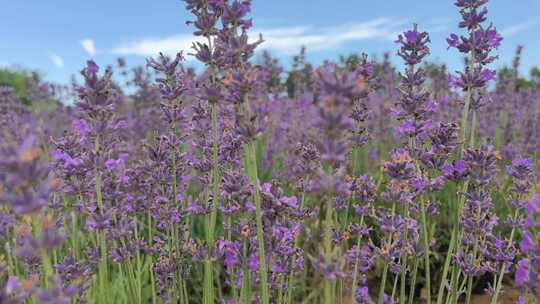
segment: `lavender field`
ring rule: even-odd
[[[256,52],[265,43],[264,36],[252,36],[251,0],[184,0],[177,6],[192,13],[188,25],[198,39],[189,52],[147,58],[147,65],[129,69],[121,58],[113,68],[91,60],[81,64],[81,79],[67,89],[28,79],[30,90],[24,99],[10,85],[0,87],[0,303],[176,303],[271,304],[313,303],[360,304],[540,303],[540,186],[536,165],[540,159],[540,70],[536,70],[528,77],[519,72],[523,47],[517,47],[514,61],[496,72],[494,66],[504,39],[488,12],[489,0],[452,0],[460,21],[446,39],[449,55],[464,59],[460,71],[429,61],[432,45],[428,26],[412,24],[395,37],[394,49],[379,59],[361,53],[316,65],[305,59],[309,49],[300,49],[291,66],[284,66],[269,52]],[[193,57],[202,68],[192,68]]]

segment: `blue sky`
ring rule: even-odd
[[[145,58],[161,50],[170,53],[189,47],[192,41],[191,28],[184,23],[191,18],[180,0],[101,0],[85,1],[63,0],[15,0],[2,2],[2,12],[0,16],[0,66],[18,66],[38,70],[50,81],[66,83],[72,75],[81,69],[87,59],[92,58],[101,65],[112,64],[118,56],[124,57],[130,65],[143,63]],[[379,55],[386,51],[395,52],[396,46],[391,42],[394,36],[415,22],[430,33],[432,38],[432,53],[431,60],[448,63],[453,68],[459,68],[461,58],[454,50],[447,50],[445,40],[449,33],[456,31],[459,15],[451,0],[380,0],[376,1],[360,0],[254,0],[252,14],[254,21],[254,32],[262,32],[266,41],[262,48],[270,50],[286,64],[290,63],[292,54],[296,53],[301,45],[307,45],[309,60],[319,62],[326,58],[336,59],[340,54],[359,52]],[[535,65],[540,65],[540,0],[491,0],[489,6],[489,17],[505,37],[500,52],[501,58],[495,67],[511,61],[515,48],[519,44],[525,45],[523,60],[524,71]]]

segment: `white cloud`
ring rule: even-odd
[[[91,56],[95,55],[96,51],[95,45],[93,40],[91,39],[83,39],[85,40],[81,40],[80,43],[84,50]]]
[[[382,39],[386,40],[393,39],[405,26],[405,22],[401,20],[394,21],[388,18],[378,18],[365,22],[348,23],[329,27],[298,26],[267,29],[252,29],[249,34],[252,40],[258,39],[258,34],[262,33],[265,42],[257,49],[266,49],[281,53],[289,54],[297,52],[302,45],[313,51],[319,51],[339,49],[346,43],[371,39]],[[154,56],[160,52],[170,55],[180,51],[189,52],[194,41],[197,41],[197,37],[185,34],[161,38],[147,38],[123,43],[114,48],[109,52],[119,55],[129,55]]]
[[[535,26],[540,22],[536,21],[528,21],[526,22],[518,23],[507,27],[501,30],[501,34],[503,37],[511,37],[528,30]]]
[[[56,54],[51,54],[49,58],[53,64],[54,65],[58,68],[63,68],[64,66],[64,62],[62,58]]]
[[[386,18],[379,18],[368,22],[356,23],[348,23],[336,26],[323,28],[305,27],[288,28],[269,30],[260,30],[265,41],[260,47],[262,49],[268,49],[283,53],[296,53],[301,46],[305,46],[308,50],[315,51],[319,51],[339,49],[346,43],[371,39],[394,39],[398,28],[398,23],[392,22]]]
[[[186,51],[190,50],[192,43],[196,41],[196,37],[189,35],[178,35],[165,38],[148,38],[130,42],[122,44],[110,51],[114,54],[123,55],[156,56],[160,51],[165,54],[172,55],[180,51]]]

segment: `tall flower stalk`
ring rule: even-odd
[[[514,242],[516,235],[520,228],[519,223],[523,222],[523,211],[528,203],[524,198],[529,194],[532,189],[532,184],[535,177],[535,167],[533,159],[516,156],[507,167],[506,173],[511,177],[512,185],[510,188],[511,196],[508,201],[512,211],[510,216],[506,219],[506,223],[511,226],[511,231],[509,236],[502,244],[499,256],[505,257],[507,259],[499,259],[499,271],[495,275],[496,280],[493,289],[494,291],[491,300],[491,304],[496,304],[503,288],[503,280],[506,273],[510,271],[514,258]],[[510,256],[508,257],[509,252]]]
[[[462,20],[458,27],[467,29],[467,36],[459,36],[452,33],[447,40],[449,47],[457,48],[461,53],[467,54],[466,65],[464,72],[457,72],[457,76],[450,76],[449,81],[452,85],[461,89],[464,93],[465,98],[461,120],[461,145],[458,156],[463,157],[465,149],[469,147],[474,147],[476,142],[477,110],[487,102],[488,98],[482,89],[495,77],[495,72],[484,67],[495,60],[496,56],[489,55],[492,50],[498,48],[502,39],[496,30],[490,24],[487,28],[482,25],[486,21],[487,10],[484,6],[489,1],[485,0],[458,0],[455,4],[460,10]],[[442,303],[443,295],[451,260],[460,246],[462,233],[459,226],[461,214],[470,183],[466,179],[461,186],[461,194],[458,199],[454,212],[453,228],[444,266],[437,299],[438,304]],[[459,270],[455,264],[452,268],[451,288],[453,301],[457,301]],[[469,119],[472,112],[472,121],[469,129]]]
[[[210,106],[211,117],[210,121],[211,131],[211,169],[210,174],[211,178],[210,189],[205,190],[206,194],[204,199],[206,205],[210,200],[207,198],[211,197],[210,213],[208,212],[204,221],[206,244],[207,250],[209,255],[204,262],[203,271],[203,302],[209,304],[215,302],[214,281],[214,269],[211,256],[214,248],[215,237],[215,222],[217,218],[220,176],[219,175],[220,165],[218,161],[219,141],[217,132],[218,126],[218,101],[213,94],[207,101]],[[206,42],[198,43],[193,46],[196,52],[195,56],[206,66],[208,74],[209,86],[215,86],[217,69],[215,54],[215,37],[218,31],[216,24],[220,16],[220,11],[224,8],[217,4],[211,4],[203,2],[199,3],[190,1],[186,1],[186,6],[195,16],[198,19],[193,23],[197,29],[195,35],[205,38]]]
[[[111,70],[106,70],[102,77],[98,76],[99,68],[96,63],[92,61],[88,61],[86,68],[81,73],[85,79],[85,85],[77,88],[80,100],[75,104],[80,111],[81,119],[77,126],[81,135],[88,139],[89,150],[91,167],[94,174],[94,196],[96,208],[94,216],[104,221],[111,215],[107,211],[108,207],[104,201],[103,184],[103,172],[107,158],[112,153],[113,143],[114,139],[110,136],[119,125],[112,125],[111,123],[115,118],[114,113],[115,105],[118,101],[118,96],[115,91],[111,80],[112,74]],[[98,271],[98,291],[102,301],[107,304],[110,300],[107,285],[110,279],[108,261],[108,249],[109,245],[106,231],[102,227],[95,229],[96,237],[96,244],[99,249],[100,255]],[[66,159],[70,155],[62,155],[61,158]]]
[[[163,138],[167,140],[170,144],[170,149],[167,163],[171,163],[169,167],[171,188],[170,191],[170,200],[172,209],[177,210],[182,209],[179,195],[179,182],[178,177],[180,174],[178,167],[184,165],[178,163],[183,160],[179,157],[180,147],[184,138],[179,131],[183,124],[184,118],[184,113],[182,96],[187,89],[185,83],[187,78],[183,65],[184,58],[182,53],[178,53],[173,60],[161,53],[157,60],[152,58],[147,60],[147,66],[152,68],[163,77],[157,79],[159,89],[161,96],[164,101],[161,105],[162,113],[168,124],[168,129]],[[179,234],[180,226],[180,222],[176,219],[171,219],[169,225],[169,245],[176,252],[180,252],[181,242]],[[182,286],[184,283],[182,273],[177,274],[179,284],[177,287],[180,293],[179,298],[183,300],[188,295],[184,295]]]
[[[435,122],[433,118],[437,105],[430,99],[430,92],[425,89],[423,85],[426,78],[426,71],[418,66],[429,53],[429,33],[419,31],[416,24],[412,29],[398,36],[397,43],[401,46],[398,54],[407,64],[405,71],[401,76],[400,100],[394,112],[400,122],[395,131],[396,138],[404,139],[403,146],[392,152],[390,161],[385,164],[384,168],[390,179],[382,198],[394,204],[391,213],[381,210],[388,222],[384,227],[403,238],[401,242],[385,241],[379,251],[388,264],[383,271],[383,284],[388,270],[396,274],[392,295],[396,292],[397,283],[399,278],[399,302],[414,301],[418,271],[420,261],[414,252],[420,248],[424,266],[427,301],[431,302],[431,291],[429,225],[427,214],[435,214],[434,202],[427,200],[426,193],[440,191],[445,177],[439,175],[429,176],[440,169],[440,164],[444,162],[455,145],[452,124]],[[381,288],[378,301],[383,303],[385,295]],[[409,284],[408,273],[410,273],[410,286],[408,296],[406,288]],[[422,246],[417,239],[418,234],[422,235]],[[418,221],[422,227],[416,226]]]
[[[336,281],[343,275],[340,266],[336,263],[339,253],[335,248],[334,230],[337,226],[335,219],[335,209],[343,209],[342,202],[346,202],[350,197],[350,192],[344,175],[346,167],[346,154],[351,142],[357,145],[364,143],[362,130],[358,124],[364,116],[365,108],[360,104],[360,99],[367,96],[369,84],[369,71],[365,69],[367,63],[364,59],[363,64],[359,64],[352,72],[341,69],[329,63],[317,71],[317,86],[320,96],[315,100],[318,114],[316,126],[322,134],[316,141],[321,163],[311,183],[310,190],[320,199],[319,216],[321,223],[322,256],[317,259],[316,267],[320,270],[325,278],[323,293],[324,303],[332,303],[335,297]],[[351,106],[355,106],[356,115],[348,115],[347,109]],[[351,137],[350,129],[355,136]]]
[[[252,140],[246,144],[246,171],[254,188],[253,199],[255,203],[256,213],[255,212],[256,220],[256,224],[259,258],[261,282],[261,295],[263,304],[270,304],[270,299],[268,285],[268,274],[266,258],[264,237],[262,217],[263,217],[261,204],[260,190],[259,192],[260,185],[258,173],[256,146],[256,141]]]
[[[195,57],[206,66],[207,80],[203,85],[207,101],[210,106],[211,120],[211,159],[212,169],[211,206],[210,211],[205,221],[206,239],[206,244],[210,254],[212,254],[216,237],[216,224],[217,220],[221,178],[221,166],[219,158],[220,142],[219,129],[220,87],[228,83],[226,76],[239,71],[243,71],[256,46],[262,41],[248,43],[247,29],[251,28],[251,20],[245,19],[250,10],[251,1],[213,2],[202,2],[186,0],[186,6],[198,19],[192,23],[198,30],[193,34],[203,37],[207,41],[194,43]],[[261,245],[259,249],[261,273],[261,288],[263,296],[263,303],[269,303],[266,267],[264,253],[264,242],[262,232],[262,219],[259,205],[257,215],[257,228],[259,241]],[[210,256],[204,265],[204,303],[214,303],[214,289],[213,268]],[[255,174],[258,168],[249,167],[248,174],[255,188],[258,187],[258,178]],[[247,163],[256,166],[256,155],[251,155],[255,148],[250,148],[248,143]],[[246,100],[243,95],[236,101],[241,104]],[[255,203],[260,199],[256,199],[258,188],[253,191]],[[217,28],[217,21],[221,21],[222,28]]]

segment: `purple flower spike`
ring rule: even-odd
[[[87,63],[86,71],[89,75],[96,76],[99,70],[99,66],[92,60],[88,60]]]
[[[459,37],[455,34],[451,34],[449,38],[446,39],[447,42],[449,46],[449,48],[452,47],[456,48],[459,42]]]

